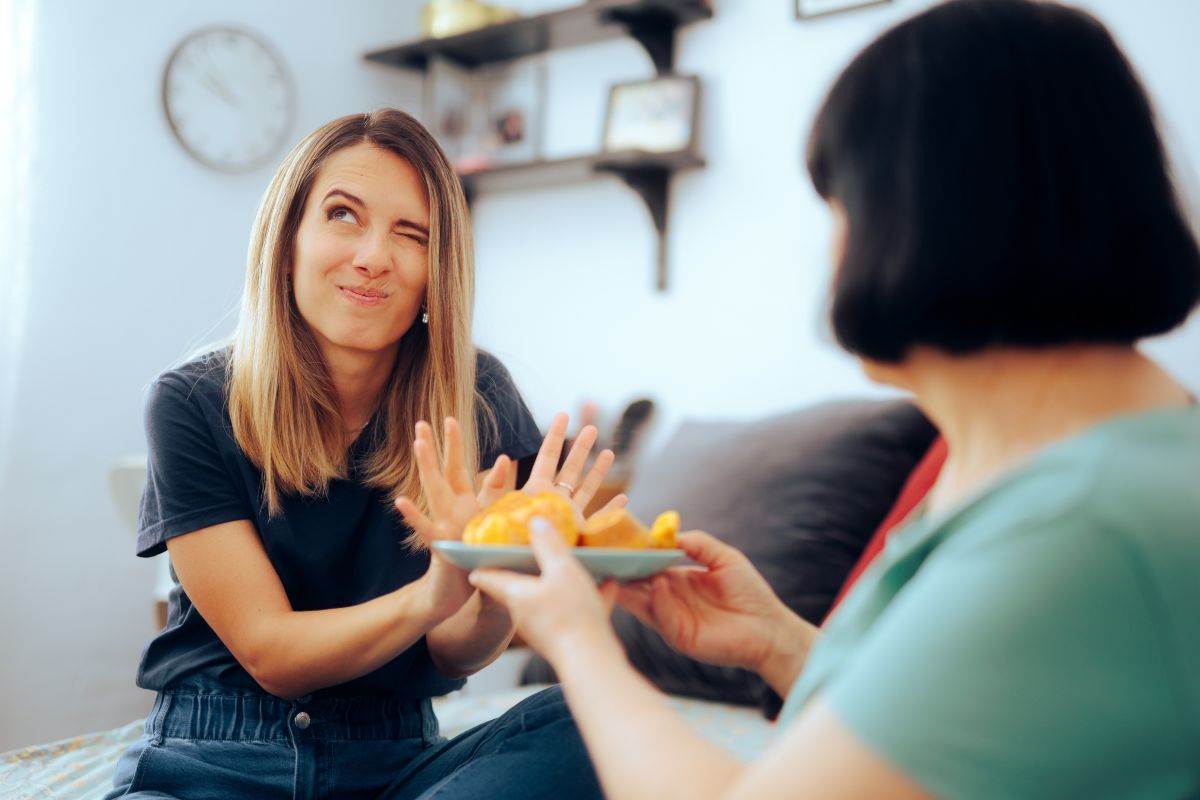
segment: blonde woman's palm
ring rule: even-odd
[[[443,459],[440,465],[432,429],[426,421],[417,424],[414,448],[422,488],[426,497],[429,513],[423,513],[411,497],[397,498],[396,505],[408,523],[427,546],[438,540],[457,540],[472,517],[502,496],[509,486],[515,466],[507,457],[501,455],[483,480],[478,492],[466,465],[464,442],[458,422],[450,417],[445,422]],[[590,469],[586,469],[588,457],[597,439],[597,430],[592,426],[585,426],[576,437],[560,470],[558,464],[566,439],[568,416],[560,413],[554,419],[535,460],[528,480],[521,490],[531,494],[552,490],[567,497],[581,513],[599,488],[613,461],[613,452],[605,449],[596,458]],[[453,610],[462,605],[474,590],[466,581],[466,572],[454,566],[435,552],[431,560],[430,575],[437,605]],[[604,508],[620,507],[627,501],[624,495],[617,495]]]

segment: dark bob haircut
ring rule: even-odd
[[[1083,342],[1128,344],[1181,325],[1200,298],[1200,254],[1175,192],[1149,100],[1133,70],[1104,26],[1086,13],[1052,3],[1023,0],[954,0],[911,18],[883,34],[854,59],[836,81],[817,116],[808,145],[808,169],[819,194],[844,206],[849,226],[847,247],[833,283],[832,324],[840,344],[851,352],[876,361],[897,362],[916,344],[965,355],[992,346],[1041,347]]]

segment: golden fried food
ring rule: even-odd
[[[554,492],[543,492],[532,496],[519,491],[508,493],[468,522],[463,535],[464,543],[480,545],[528,545],[530,540],[529,523],[534,517],[542,517],[548,520],[562,536],[567,546],[573,546],[578,542],[579,528],[576,510],[566,498]]]
[[[668,510],[657,517],[652,527],[648,529],[625,508],[596,513],[586,522],[580,537],[580,546],[640,549],[673,549],[676,545],[676,536],[680,523],[679,513]]]
[[[648,528],[624,508],[599,512],[580,526],[580,516],[569,500],[554,492],[543,492],[532,496],[520,491],[508,493],[470,520],[463,533],[463,542],[476,545],[528,545],[530,541],[529,522],[535,517],[544,517],[557,529],[568,546],[644,549],[670,549],[676,547],[676,535],[680,526],[680,515],[674,511],[667,511],[657,517],[652,527]]]
[[[661,513],[655,520],[650,531],[652,542],[652,547],[663,549],[674,549],[677,545],[676,537],[679,531],[681,522],[679,512],[672,510]]]
[[[650,531],[625,509],[615,509],[596,513],[586,522],[580,537],[581,545],[587,547],[601,547],[646,549],[651,547],[653,542]]]

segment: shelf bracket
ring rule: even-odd
[[[641,197],[655,227],[658,242],[655,286],[658,291],[665,292],[668,284],[668,265],[666,227],[671,171],[660,167],[622,167],[598,165],[597,170],[609,172],[620,178]]]
[[[672,72],[674,64],[674,53],[675,35],[679,22],[674,15],[661,11],[655,12],[642,10],[636,11],[614,9],[605,13],[608,19],[625,27],[630,37],[639,42],[653,61],[657,74],[662,75]]]

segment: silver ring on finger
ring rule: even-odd
[[[567,489],[568,493],[573,495],[577,489],[577,488],[568,482],[559,480],[560,481],[555,481],[554,486],[563,488]]]

